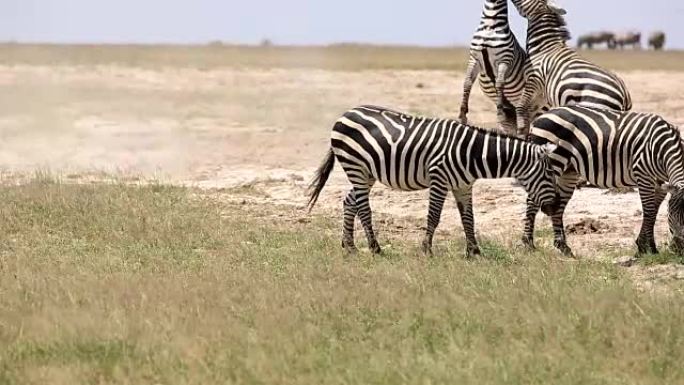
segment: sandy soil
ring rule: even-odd
[[[119,66],[80,67],[0,65],[0,133],[3,143],[0,162],[5,183],[40,168],[60,173],[75,181],[96,177],[101,172],[158,179],[209,189],[223,189],[227,199],[246,199],[304,207],[303,189],[327,148],[330,125],[344,110],[361,103],[377,104],[426,115],[455,116],[459,105],[462,74],[440,71],[375,71],[353,72],[314,70],[273,70],[235,69],[208,70],[169,68],[150,70]],[[595,234],[570,235],[569,242],[579,256],[609,258],[633,252],[633,241],[640,224],[640,205],[637,193],[610,195],[601,190],[584,189],[576,194],[567,211],[566,225],[593,218],[606,226]],[[522,189],[511,186],[510,180],[478,182],[474,191],[478,233],[514,244],[520,234],[524,200]],[[684,124],[684,98],[680,97],[684,84],[684,73],[632,72],[622,74],[633,94],[635,110],[658,112],[675,124]],[[376,188],[372,203],[379,216],[380,231],[394,231],[403,219],[418,232],[426,212],[426,193],[404,193]],[[336,170],[322,197],[318,211],[340,216],[340,200],[348,187],[342,171]],[[493,107],[477,90],[472,95],[470,119],[477,124],[491,126],[496,118]],[[454,203],[447,203],[439,237],[463,236]],[[656,230],[660,243],[666,241],[665,204]],[[550,245],[550,223],[540,215],[538,228],[548,230],[538,244]],[[242,196],[232,188],[247,186],[261,193]]]

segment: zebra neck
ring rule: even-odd
[[[509,31],[508,16],[508,9],[507,0],[487,0],[484,5],[480,23],[478,30],[479,31],[486,29],[503,30]]]
[[[566,42],[569,38],[569,33],[564,23],[563,19],[559,16],[548,14],[544,14],[533,18],[529,20],[527,35],[527,52],[531,55],[550,51],[559,47],[566,47]]]
[[[507,0],[487,0],[484,6],[479,26],[473,37],[471,44],[471,49],[476,50],[482,50],[486,48],[497,47],[504,45],[510,42],[510,37],[511,33],[508,21],[508,11]]]
[[[676,159],[680,161],[674,161],[670,159],[665,159],[665,164],[663,168],[667,177],[668,181],[670,185],[679,189],[684,189],[684,163],[680,160],[684,157],[684,153],[680,147],[679,151],[675,150],[670,152],[672,159]],[[668,151],[662,151],[663,154],[668,153]],[[677,132],[677,136],[679,135]]]
[[[501,137],[504,145],[500,146],[497,156],[497,161],[501,166],[496,176],[500,178],[517,177],[527,174],[530,169],[535,165],[536,159],[534,159],[534,154],[535,146],[528,142],[517,138],[507,137]]]

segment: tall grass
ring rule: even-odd
[[[373,383],[574,384],[659,384],[684,382],[684,309],[682,296],[656,295],[639,292],[621,270],[609,264],[590,262],[567,263],[541,253],[512,253],[491,240],[482,240],[486,257],[465,261],[460,241],[440,245],[440,254],[430,260],[419,255],[415,243],[392,238],[393,250],[378,258],[365,253],[350,257],[340,251],[338,221],[316,216],[308,223],[294,220],[292,209],[225,203],[222,197],[171,186],[65,185],[45,178],[26,185],[0,189],[0,384],[152,383],[345,384]]]

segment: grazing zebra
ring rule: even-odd
[[[528,193],[531,200],[545,212],[553,213],[556,196],[554,176],[550,170],[547,155],[553,149],[535,145],[518,138],[461,124],[454,120],[411,116],[379,107],[362,106],[346,111],[332,127],[331,146],[309,187],[309,209],[313,208],[333,168],[335,159],[341,164],[352,187],[343,202],[344,214],[342,247],[354,253],[354,224],[357,214],[364,228],[371,251],[378,254],[381,250],[373,231],[369,195],[370,190],[376,181],[396,189],[407,191],[429,189],[429,208],[426,233],[422,246],[425,253],[431,254],[432,238],[440,220],[442,208],[448,192],[452,191],[457,203],[467,242],[466,256],[480,253],[475,236],[472,206],[472,186],[476,179],[516,177]]]
[[[475,79],[479,76],[480,87],[485,95],[497,104],[497,119],[502,129],[507,132],[515,133],[516,127],[515,107],[523,93],[525,83],[524,74],[527,61],[527,55],[525,51],[520,45],[509,27],[508,16],[508,0],[486,0],[482,14],[480,24],[471,41],[468,64],[463,87],[463,94],[459,118],[463,124],[467,124],[467,115],[469,108],[469,98]]]
[[[526,134],[529,128],[530,114],[534,106],[546,103],[553,107],[577,105],[621,111],[626,111],[632,108],[631,97],[623,81],[611,72],[583,59],[573,50],[567,46],[566,42],[570,37],[564,18],[564,10],[548,3],[547,0],[511,0],[521,15],[528,19],[527,49],[531,64],[526,71],[527,80],[525,90],[517,109],[518,134]]]
[[[657,253],[654,235],[654,226],[659,208],[669,189],[672,193],[668,217],[674,246],[680,251],[684,245],[684,149],[678,129],[659,116],[651,114],[603,110],[578,106],[553,109],[535,120],[532,125],[531,139],[534,144],[549,143],[558,145],[550,156],[551,165],[557,175],[559,198],[557,210],[552,216],[554,232],[554,245],[565,254],[571,255],[571,250],[567,245],[563,227],[563,212],[574,192],[579,176],[584,177],[590,183],[600,188],[637,187],[641,198],[643,217],[641,230],[636,241],[639,253]],[[523,241],[533,247],[534,218],[538,209],[532,201],[528,201]],[[664,183],[668,185],[667,189],[663,188]]]

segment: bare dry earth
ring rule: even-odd
[[[154,70],[120,66],[90,66],[86,67],[13,65],[0,67],[0,133],[3,145],[0,160],[5,182],[14,182],[37,169],[46,169],[76,181],[97,179],[100,172],[117,173],[127,177],[155,178],[224,192],[225,199],[243,199],[304,207],[304,186],[326,150],[331,123],[345,110],[359,104],[378,104],[425,115],[454,116],[459,105],[462,74],[440,71],[372,71],[350,72],[303,69],[219,69],[161,68]],[[604,191],[587,189],[578,192],[568,208],[567,225],[594,218],[607,226],[595,234],[573,235],[569,239],[577,254],[584,257],[613,257],[631,249],[641,220],[638,194],[606,195]],[[475,189],[476,218],[479,232],[513,246],[520,233],[524,201],[523,191],[504,181],[479,181]],[[684,124],[684,73],[662,72],[630,72],[621,74],[634,94],[635,110],[660,113],[675,124]],[[417,234],[426,211],[426,193],[400,193],[377,187],[372,204],[378,214],[380,231],[397,231],[398,227]],[[324,192],[318,211],[340,216],[340,202],[348,186],[339,168]],[[492,126],[495,116],[493,108],[478,91],[473,93],[470,119],[477,124]],[[440,237],[463,236],[454,204],[447,204]],[[667,237],[664,206],[656,231],[661,244]],[[540,215],[538,227],[549,229],[551,223]],[[538,242],[547,246],[552,238],[548,235]]]

